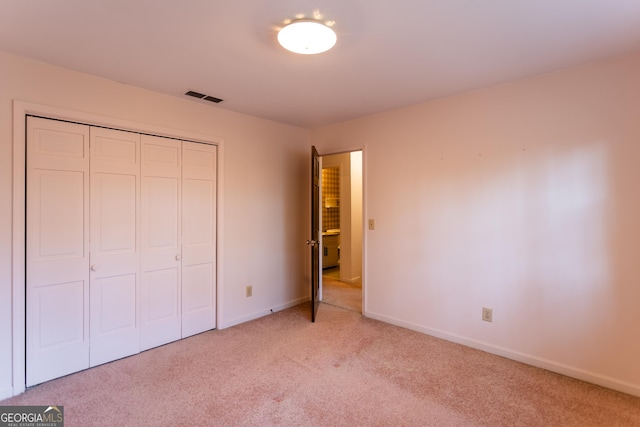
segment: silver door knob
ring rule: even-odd
[[[91,271],[97,271],[98,269],[98,265],[91,265],[91,268],[90,266]]]
[[[319,243],[318,241],[311,239],[312,240],[307,240],[306,243],[307,245],[312,246],[318,245]]]
[[[176,255],[175,258],[176,261],[180,261],[181,259],[181,255]]]

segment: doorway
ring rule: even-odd
[[[322,270],[322,299],[324,303],[362,313],[363,309],[362,273],[363,211],[363,195],[362,150],[326,155],[322,155],[321,200],[322,244],[321,248]]]

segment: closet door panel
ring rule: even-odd
[[[27,191],[26,316],[27,347],[26,352],[26,385],[30,386],[89,367],[89,319],[87,310],[89,299],[89,244],[88,221],[89,205],[86,196],[89,186],[89,128],[85,126],[29,117],[27,123]]]
[[[215,328],[216,304],[216,214],[217,206],[216,181],[217,147],[208,145],[187,142],[183,142],[183,158],[182,181],[183,194],[182,201],[183,210],[182,245],[183,290],[182,295],[182,336],[184,337]]]
[[[184,272],[184,280],[185,284],[184,291],[185,295],[184,308],[185,312],[193,314],[199,311],[210,311],[215,296],[213,292],[214,290],[211,285],[214,281],[214,275],[213,264],[208,262],[198,264],[196,263],[188,266]]]
[[[140,134],[99,128],[91,128],[91,284],[90,303],[91,331],[90,364],[93,366],[140,352],[139,308],[140,276],[140,245],[139,241],[140,213]]]
[[[170,342],[181,338],[181,236],[180,229],[181,207],[181,141],[143,135],[142,140],[142,284],[142,338],[141,345],[143,350]]]
[[[135,291],[136,279],[136,274],[122,274],[95,278],[93,283],[92,292],[94,292],[98,304],[94,308],[98,309],[92,319],[95,324],[94,332],[99,336],[104,336],[117,333],[125,333],[135,329],[136,323]]]

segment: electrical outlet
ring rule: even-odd
[[[252,286],[250,285],[248,286],[246,286],[246,297],[251,297],[252,295]]]
[[[490,308],[483,307],[482,310],[482,320],[488,322],[492,322],[492,309]]]

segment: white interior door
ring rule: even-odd
[[[91,127],[91,179],[90,200],[91,212],[90,335],[90,365],[94,366],[139,352],[140,346],[139,310],[140,258],[140,150],[140,135],[135,133]]]
[[[27,124],[27,205],[26,304],[27,322],[26,359],[26,385],[30,386],[89,367],[89,319],[87,310],[89,294],[89,207],[87,197],[89,186],[89,127],[80,125],[28,117]]]
[[[183,142],[182,149],[183,166],[182,171],[182,312],[182,336],[185,337],[215,328],[216,308],[216,213],[217,209],[216,182],[217,146],[187,142]]]
[[[181,141],[164,138],[141,135],[142,163],[142,261],[141,322],[142,332],[141,349],[143,350],[177,340],[181,338],[181,203]]]

